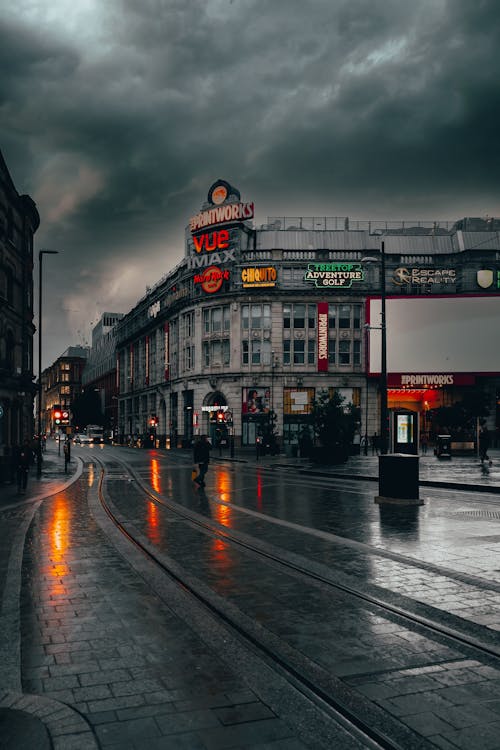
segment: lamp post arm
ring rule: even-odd
[[[387,338],[386,315],[385,261],[385,244],[383,240],[381,243],[381,282],[380,286],[381,290],[381,367],[380,390],[380,418],[381,454],[387,454],[388,450],[388,411],[387,388]]]

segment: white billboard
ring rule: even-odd
[[[386,302],[387,357],[387,373],[500,373],[500,296],[487,295],[437,296],[415,296],[387,297]],[[379,328],[381,321],[381,302],[380,297],[367,299],[367,314],[369,345],[368,374],[379,374],[381,369],[381,332]]]

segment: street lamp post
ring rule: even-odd
[[[387,386],[387,341],[386,314],[385,259],[385,242],[382,240],[380,248],[380,285],[381,307],[381,322],[380,326],[381,334],[381,361],[380,390],[380,453],[384,455],[388,453],[388,409]],[[361,261],[375,261],[376,259],[372,257],[364,257]]]
[[[41,477],[42,469],[42,383],[41,379],[42,367],[42,275],[43,255],[48,254],[58,254],[58,251],[45,249],[38,252],[39,262],[38,307],[38,434],[37,457],[37,477]]]
[[[381,448],[381,454],[387,454],[388,450],[388,410],[387,387],[387,341],[386,318],[386,299],[385,276],[385,244],[383,240],[381,243],[381,282],[380,286],[381,296],[381,367],[380,390],[380,426]]]

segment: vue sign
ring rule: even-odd
[[[200,253],[204,250],[207,252],[211,252],[215,250],[227,249],[229,245],[229,230],[221,230],[193,236],[193,241],[196,253]]]

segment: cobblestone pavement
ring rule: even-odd
[[[2,522],[2,544],[0,548],[0,584],[2,592],[0,670],[0,747],[9,750],[24,748],[137,748],[196,748],[250,747],[261,750],[297,750],[309,746],[300,739],[295,729],[254,694],[231,669],[157,597],[110,544],[87,509],[87,493],[95,492],[96,480],[92,466],[83,467],[84,450],[74,454],[68,475],[56,446],[49,445],[41,480],[31,475],[27,495],[20,498],[13,486],[0,486],[0,511]],[[498,491],[500,452],[492,451],[493,465],[485,471],[474,458],[440,462],[433,456],[420,457],[420,481]],[[411,674],[392,672],[384,684],[358,683],[361,692],[382,691],[392,710],[408,710],[399,689],[404,678],[409,686]],[[377,478],[378,457],[360,456],[326,474]],[[288,466],[302,472],[324,473],[324,469],[310,467],[304,460],[280,456],[260,458],[259,465]],[[440,677],[444,689],[460,691],[467,667],[462,661]],[[446,747],[500,747],[489,733],[479,746],[471,731],[470,745],[465,730],[455,744]],[[256,462],[256,458],[250,451],[236,451],[235,461]],[[23,547],[25,551],[23,593],[20,600],[20,574]],[[434,680],[435,675],[424,677],[415,670],[414,679]],[[425,719],[419,711],[415,728]],[[492,708],[485,721],[492,725]],[[496,686],[497,674],[489,687]]]

